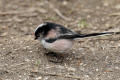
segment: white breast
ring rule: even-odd
[[[41,40],[41,42],[44,47],[45,48],[53,52],[60,52],[60,53],[68,51],[70,48],[71,50],[71,48],[73,44],[73,40],[61,39],[59,40],[54,41],[56,42],[50,43],[46,42],[45,40]]]

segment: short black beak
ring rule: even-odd
[[[34,40],[35,40],[39,38],[35,37]]]

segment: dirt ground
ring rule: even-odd
[[[111,35],[95,37],[80,39],[76,40],[72,50],[67,54],[63,55],[66,57],[62,58],[63,62],[58,63],[52,62],[51,63],[50,59],[54,59],[54,56],[49,56],[45,55],[45,51],[43,47],[41,46],[39,41],[34,40],[34,36],[33,34],[36,27],[43,22],[48,21],[57,23],[65,26],[72,30],[77,31],[83,33],[104,32],[107,31],[120,31],[120,0],[0,0],[0,80],[120,80],[120,36],[118,35]]]

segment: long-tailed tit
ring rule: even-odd
[[[61,25],[55,23],[49,22],[45,22],[41,24],[40,24],[36,29],[34,33],[35,37],[35,39],[38,39],[41,43],[43,46],[43,47],[52,52],[62,53],[68,51],[73,45],[73,43],[74,39],[79,38],[83,38],[88,37],[101,35],[108,34],[120,34],[120,32],[107,32],[99,33],[83,34],[79,34],[75,32],[70,30],[71,29],[68,29]]]

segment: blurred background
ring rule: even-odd
[[[68,28],[78,32],[85,33],[99,32],[112,31],[120,31],[120,0],[0,0],[0,80],[120,80],[120,56],[119,52],[120,44],[119,45],[120,36],[118,35],[107,36],[85,39],[81,39],[81,41],[78,40],[74,47],[72,51],[72,55],[69,56],[63,63],[59,64],[57,64],[49,62],[46,56],[44,56],[44,50],[40,44],[36,41],[34,39],[34,31],[37,26],[42,23],[48,21],[57,23],[63,25]]]

